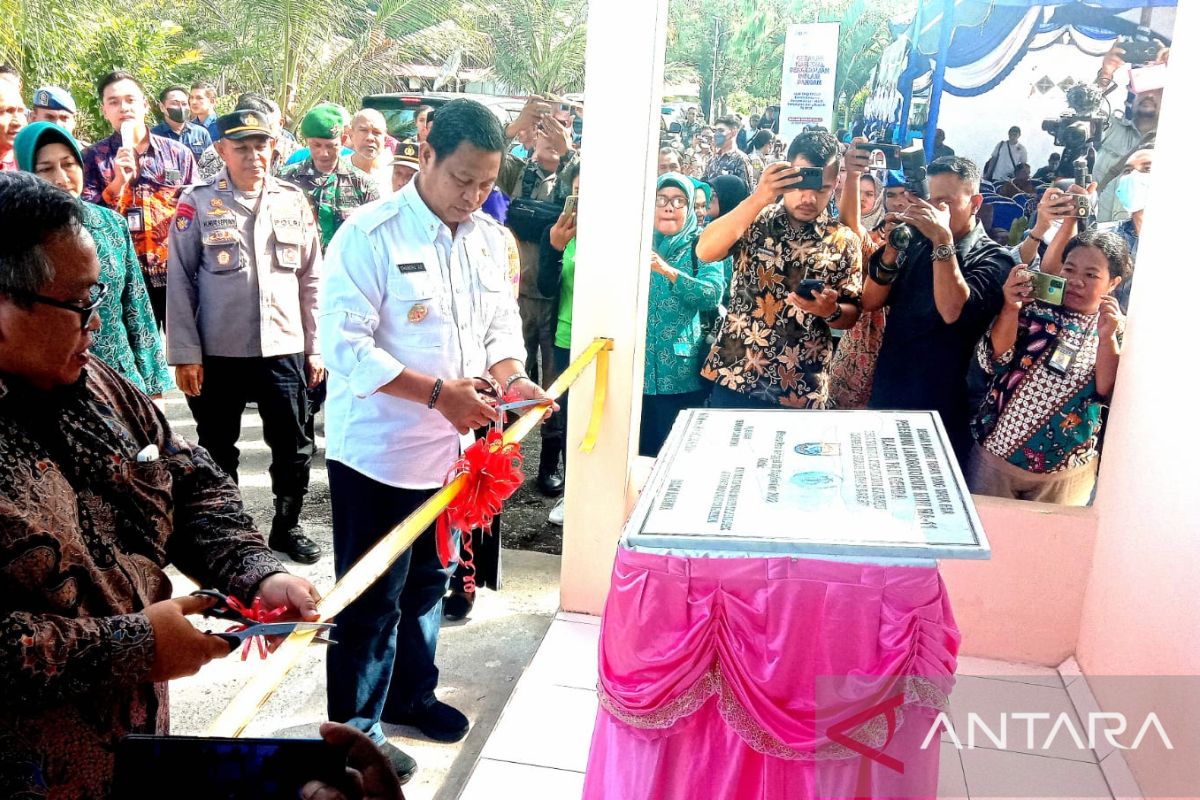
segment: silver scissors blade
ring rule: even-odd
[[[238,631],[233,631],[215,634],[233,643],[241,643],[254,636],[285,636],[297,631],[317,631],[321,633],[326,633],[328,629],[333,627],[334,623],[296,622],[277,622],[273,623],[258,623]],[[332,641],[321,637],[316,637],[313,641],[322,641],[326,643],[332,643]]]
[[[545,405],[549,407],[552,401],[545,399],[533,399],[531,400],[515,401],[497,406],[497,410],[502,412],[509,411],[540,405]]]

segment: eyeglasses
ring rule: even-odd
[[[655,201],[655,207],[662,208],[670,207],[677,210],[686,208],[688,204],[686,197],[669,197],[661,195],[657,195]]]
[[[17,289],[0,286],[0,291],[28,302],[38,303],[75,312],[80,316],[81,321],[80,330],[86,331],[96,312],[105,299],[108,293],[108,285],[97,281],[91,288],[89,301],[85,306]]]

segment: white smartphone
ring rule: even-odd
[[[122,143],[122,147],[131,149],[135,147],[134,132],[137,123],[133,120],[127,120],[121,124],[120,132]]]

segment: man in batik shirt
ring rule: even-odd
[[[167,680],[195,673],[208,661],[229,654],[229,645],[192,627],[186,616],[204,610],[209,602],[193,596],[174,600],[165,567],[170,561],[203,586],[231,593],[247,603],[258,595],[268,607],[286,606],[291,617],[316,618],[316,592],[307,581],[287,574],[253,527],[236,487],[203,450],[178,437],[145,394],[87,352],[100,323],[97,310],[105,294],[94,245],[82,226],[82,208],[72,196],[27,173],[0,174],[0,554],[0,797],[76,800],[110,797],[115,746],[123,735],[168,733]]]
[[[155,318],[160,327],[164,327],[167,265],[167,242],[180,191],[194,180],[195,160],[190,149],[181,143],[150,133],[146,123],[148,104],[143,88],[134,76],[118,71],[104,76],[97,84],[103,114],[115,133],[84,151],[84,200],[110,208],[125,218],[141,265]],[[123,141],[122,128],[129,134],[131,141]]]
[[[718,261],[732,254],[735,262],[728,313],[700,374],[715,383],[711,401],[714,408],[826,408],[829,390],[829,366],[833,352],[831,329],[849,329],[858,318],[861,289],[861,247],[859,239],[850,229],[829,217],[827,208],[838,174],[838,149],[835,137],[822,131],[798,135],[791,145],[787,161],[768,166],[756,191],[739,206],[708,225],[696,244],[696,256],[701,262]],[[820,188],[790,188],[799,178],[799,168],[819,169]]]

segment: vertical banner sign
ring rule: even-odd
[[[790,24],[785,44],[780,113],[780,135],[788,145],[807,125],[820,125],[832,132],[837,129],[835,99],[840,23],[835,23]]]

